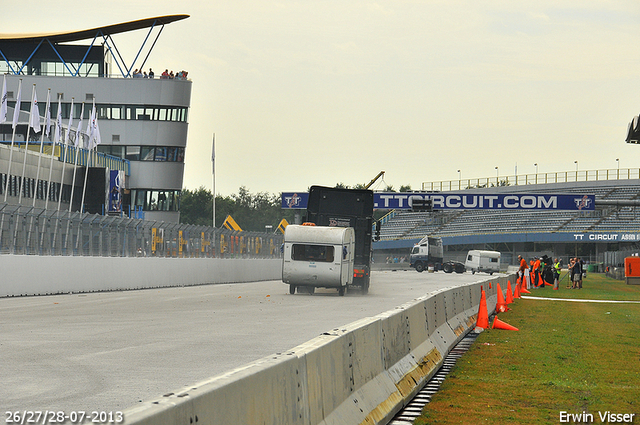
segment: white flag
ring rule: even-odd
[[[94,111],[90,112],[90,116],[86,126],[85,133],[87,136],[87,142],[85,148],[87,149],[91,149],[92,147],[92,143],[91,139],[92,135],[92,127],[93,115]]]
[[[18,122],[19,118],[21,103],[21,97],[22,79],[19,80],[19,85],[14,112],[12,124],[12,128],[15,130],[16,126]]]
[[[46,108],[45,113],[45,135],[48,139],[50,132],[51,123],[50,104],[50,89],[48,89],[47,96]]]
[[[60,141],[62,137],[62,121],[61,100],[61,96],[59,95],[58,109],[57,112],[56,123],[54,139],[54,143],[56,144],[60,143]]]
[[[74,147],[78,148],[80,146],[81,139],[83,139],[81,135],[82,131],[82,123],[84,112],[84,103],[83,101],[81,110],[80,119],[77,127],[75,139],[74,143]]]
[[[68,123],[66,136],[67,142],[65,143],[70,144],[72,143],[71,134],[72,122],[73,118],[74,104],[74,99],[72,98],[71,106],[70,110],[70,114]]]
[[[2,95],[0,107],[0,123],[2,123],[6,122],[6,118],[8,106],[7,92],[6,83],[6,76],[4,76],[3,81]]]
[[[33,128],[36,133],[41,131],[39,111],[36,92],[36,87],[34,83],[33,92],[33,101],[31,105],[30,114],[30,118],[29,125]]]
[[[88,137],[88,149],[92,149],[94,147],[93,143],[94,133],[94,123],[96,111],[95,104],[95,97],[93,101],[93,106],[90,114],[89,121],[87,124],[87,130],[86,130]]]
[[[100,133],[97,116],[97,110],[96,112],[94,108],[94,112],[92,114],[92,119],[91,123],[92,127],[91,131],[92,133],[91,138],[92,142],[90,144],[90,149],[96,148],[100,143],[101,145],[101,138]]]
[[[94,144],[97,148],[97,145],[101,144],[101,138],[98,121],[96,116],[94,124]]]

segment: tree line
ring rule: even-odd
[[[293,223],[295,219],[295,210],[281,209],[281,194],[272,194],[265,192],[252,194],[245,186],[241,186],[236,194],[226,196],[216,195],[215,200],[216,210],[215,227],[221,227],[227,216],[231,215],[241,228],[246,231],[265,231],[265,226],[272,226],[274,232],[282,218],[286,219],[289,223]],[[181,193],[180,202],[180,223],[211,226],[213,218],[213,195],[211,191],[202,186],[197,189],[191,190],[184,188]],[[339,182],[335,187],[344,188],[362,189],[365,185],[356,185],[351,187]],[[410,185],[402,186],[399,191],[404,192],[411,191]],[[384,192],[395,192],[393,186],[386,186]]]

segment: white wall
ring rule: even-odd
[[[281,280],[282,259],[269,259],[143,258],[75,257],[12,255],[0,255],[0,268],[2,275],[0,282],[0,297],[10,296],[51,294],[75,292],[86,292],[194,285],[214,283],[229,283],[272,280]]]

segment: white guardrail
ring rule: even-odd
[[[494,311],[497,300],[496,282],[505,290],[508,278],[515,282],[515,274],[463,286],[440,290],[381,314],[354,322],[336,331],[323,334],[284,353],[272,355],[226,373],[137,405],[124,411],[125,423],[138,425],[219,424],[326,425],[386,424],[422,387],[436,373],[448,353],[475,325],[481,294],[480,285],[484,286],[489,314]]]

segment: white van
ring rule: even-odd
[[[350,227],[337,227],[306,225],[290,225],[286,227],[284,236],[282,281],[289,286],[291,294],[304,292],[313,294],[316,287],[337,288],[339,295],[343,296],[347,288],[353,281],[355,250],[355,236],[354,229]]]
[[[465,263],[465,268],[473,273],[477,272],[485,272],[491,275],[500,271],[500,259],[501,255],[500,252],[480,250],[469,250]]]

